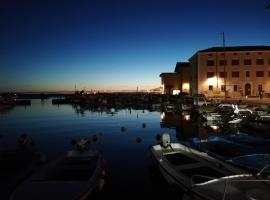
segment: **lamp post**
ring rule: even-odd
[[[227,96],[226,79],[226,75],[227,77],[226,71],[226,67],[225,52],[225,34],[226,33],[222,32],[223,44],[223,65],[224,69],[223,67],[224,77],[224,96],[225,100]]]

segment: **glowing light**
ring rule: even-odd
[[[166,93],[164,91],[164,84],[162,83],[160,87],[161,87],[162,91],[162,94]]]
[[[190,84],[188,83],[183,83],[182,85],[183,91],[189,91],[190,87]]]
[[[190,120],[190,116],[191,115],[187,114],[185,116],[184,114],[184,119],[188,121]]]
[[[212,77],[214,78],[208,78],[208,85],[216,85],[217,83],[217,77]]]
[[[211,125],[213,126],[210,126],[213,130],[217,130],[219,127],[215,125]]]
[[[165,117],[165,112],[162,112],[161,115],[161,116],[162,121]]]
[[[173,90],[173,95],[178,95],[180,92],[180,90]]]

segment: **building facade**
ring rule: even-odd
[[[175,71],[171,73],[160,73],[161,81],[162,94],[178,94],[181,92],[191,93],[190,92],[190,85],[191,79],[190,66],[188,62],[177,62],[175,67]]]
[[[160,74],[163,91],[164,94],[172,94],[175,89],[182,92],[187,92],[191,94],[195,94],[199,93],[204,94],[209,97],[230,97],[253,96],[259,96],[263,94],[270,94],[270,46],[238,46],[234,47],[214,47],[198,51],[189,59],[189,63],[177,63],[175,69],[175,73],[164,73]]]
[[[191,84],[193,89],[193,93],[202,93],[208,96],[224,96],[229,97],[252,96],[258,96],[263,93],[270,93],[270,46],[241,46],[237,47],[215,47],[199,51],[189,59],[192,72],[192,79]]]

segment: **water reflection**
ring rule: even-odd
[[[144,192],[153,198],[174,198],[179,191],[171,192],[172,188],[164,183],[164,180],[156,181],[157,174],[147,171],[147,164],[151,158],[146,156],[149,152],[149,147],[160,142],[160,133],[167,132],[171,135],[172,141],[181,142],[192,145],[205,151],[211,151],[225,157],[236,152],[255,152],[254,149],[259,149],[262,147],[269,146],[269,141],[264,139],[258,140],[262,137],[248,133],[249,138],[243,139],[244,135],[240,135],[238,127],[228,127],[220,124],[202,123],[197,113],[191,112],[152,112],[145,110],[124,109],[120,110],[112,108],[103,107],[89,108],[80,106],[62,105],[52,105],[50,100],[41,101],[32,100],[32,104],[26,109],[22,107],[16,107],[12,108],[12,112],[8,112],[0,118],[0,149],[12,149],[17,143],[17,138],[21,133],[26,132],[32,136],[38,147],[50,158],[54,158],[61,154],[70,148],[70,141],[75,138],[85,137],[90,140],[90,147],[102,151],[108,162],[108,185],[104,193],[103,199],[113,196],[121,198],[120,190],[129,192],[131,194],[137,194],[137,197],[141,197],[140,192]],[[236,145],[240,141],[246,144]],[[235,141],[224,143],[225,139],[229,141]],[[189,198],[187,193],[183,198]],[[149,176],[153,177],[153,180],[149,180]],[[248,146],[247,149],[242,146]],[[2,139],[1,135],[5,135]],[[195,143],[196,139],[199,143]],[[230,135],[231,137],[224,137]]]

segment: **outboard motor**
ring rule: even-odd
[[[161,135],[162,139],[161,137],[162,141],[162,146],[166,148],[169,146],[170,142],[170,135],[167,133],[162,133],[162,137]]]

